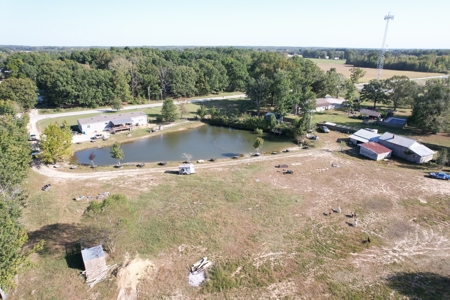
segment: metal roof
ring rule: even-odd
[[[81,251],[83,260],[85,262],[104,256],[104,252],[102,246],[103,245],[99,245],[91,248],[86,248]]]
[[[378,139],[380,136],[380,134],[374,132],[366,129],[361,129],[357,131],[352,135],[357,136],[368,140],[373,139],[378,140]]]
[[[363,138],[359,136],[355,135],[348,136],[350,137],[348,138],[353,139],[363,143],[365,143],[369,141],[367,138]]]
[[[135,112],[123,113],[107,115],[101,114],[100,115],[88,118],[84,118],[78,119],[79,124],[84,125],[103,122],[108,123],[111,121],[118,120],[126,119],[128,118],[139,117],[143,116],[148,117],[145,113],[141,111],[140,111]]]
[[[425,156],[433,155],[436,152],[434,151],[433,151],[427,147],[423,145],[416,142],[416,143],[409,148],[412,151],[418,155],[422,157]]]
[[[382,145],[375,142],[368,142],[360,145],[360,146],[370,150],[371,151],[377,154],[381,154],[391,152],[392,150]]]
[[[381,114],[375,111],[367,109],[361,109],[360,112],[360,114],[371,116],[378,117],[382,116],[381,115]]]
[[[123,118],[125,119],[113,120],[109,121],[114,125],[118,125],[122,124],[133,123],[133,120],[130,118]]]
[[[385,132],[384,134],[380,136],[380,140],[382,140],[390,143],[408,148],[410,148],[415,142],[416,144],[416,140],[410,139],[399,135],[395,135],[395,134],[389,132]]]
[[[389,143],[407,148],[413,152],[420,156],[424,156],[433,155],[435,152],[423,145],[418,143],[416,140],[411,139],[401,136],[393,134],[389,132],[385,132],[379,139]]]

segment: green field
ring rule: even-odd
[[[311,60],[317,64],[334,64],[341,65],[345,64],[346,60],[345,59],[343,60],[325,59],[321,59],[308,58],[306,58],[310,60]]]

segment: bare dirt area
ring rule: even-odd
[[[110,172],[72,173],[42,168],[33,173],[29,182],[32,201],[25,211],[24,221],[35,234],[50,241],[55,240],[54,252],[36,256],[35,267],[18,278],[20,285],[16,292],[17,298],[38,298],[42,295],[67,299],[225,299],[373,299],[449,299],[450,291],[444,288],[450,281],[450,268],[447,262],[450,254],[450,183],[425,177],[427,169],[399,161],[375,162],[340,150],[337,140],[344,135],[332,132],[320,135],[322,148],[296,151],[275,155],[222,161],[196,166],[197,174],[188,176],[179,176],[159,169],[127,170]],[[129,231],[118,241],[117,250],[108,257],[108,264],[116,263],[124,266],[123,270],[89,290],[78,274],[83,267],[74,268],[67,258],[64,246],[83,219],[83,211],[89,203],[72,201],[73,193],[95,193],[103,191],[126,194],[135,212]],[[207,280],[199,287],[192,287],[188,281],[188,266],[205,256],[214,264],[206,270]],[[49,193],[33,190],[34,183],[44,180],[55,182]],[[53,274],[53,285],[39,294],[37,287],[43,283],[44,274]],[[136,260],[124,259],[125,253],[140,253]],[[66,232],[60,239],[54,231]],[[75,227],[56,224],[67,223]],[[277,168],[281,163],[288,166]]]
[[[406,76],[410,78],[421,78],[437,76],[442,76],[445,74],[437,73],[420,72],[395,70],[383,69],[381,79],[386,79],[396,75],[401,76]],[[352,65],[342,64],[318,63],[317,64],[322,70],[327,71],[331,68],[336,68],[337,72],[342,74],[349,78],[351,74],[349,70],[355,66]],[[377,69],[371,68],[360,68],[366,71],[366,75],[360,79],[360,82],[367,82],[370,80],[377,78]]]

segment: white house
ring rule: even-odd
[[[377,161],[385,158],[389,158],[391,156],[392,150],[381,145],[375,142],[368,142],[360,145],[360,154]]]
[[[322,111],[335,109],[340,107],[345,100],[341,99],[339,99],[327,96],[328,97],[322,98],[317,98],[316,101],[316,111],[318,112]]]
[[[106,131],[111,129],[115,127],[125,127],[130,130],[134,126],[147,125],[147,115],[141,111],[137,111],[139,112],[134,112],[114,114],[108,115],[102,114],[94,117],[78,119],[78,128],[83,134],[87,134]]]
[[[362,143],[373,142],[378,142],[380,135],[377,131],[378,130],[360,129],[353,134],[349,136],[349,140],[351,144],[357,145]]]

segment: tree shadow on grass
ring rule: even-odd
[[[450,278],[437,274],[427,272],[409,273],[401,272],[403,273],[398,273],[387,278],[388,286],[395,290],[399,293],[412,299],[428,299],[432,300],[445,299],[450,299]]]
[[[55,223],[57,224],[46,225],[35,231],[28,232],[29,239],[25,247],[30,248],[41,240],[45,241],[44,247],[39,253],[43,255],[65,255],[65,257],[68,267],[71,268],[83,270],[83,264],[81,254],[80,240],[86,232],[84,225],[63,223]]]

